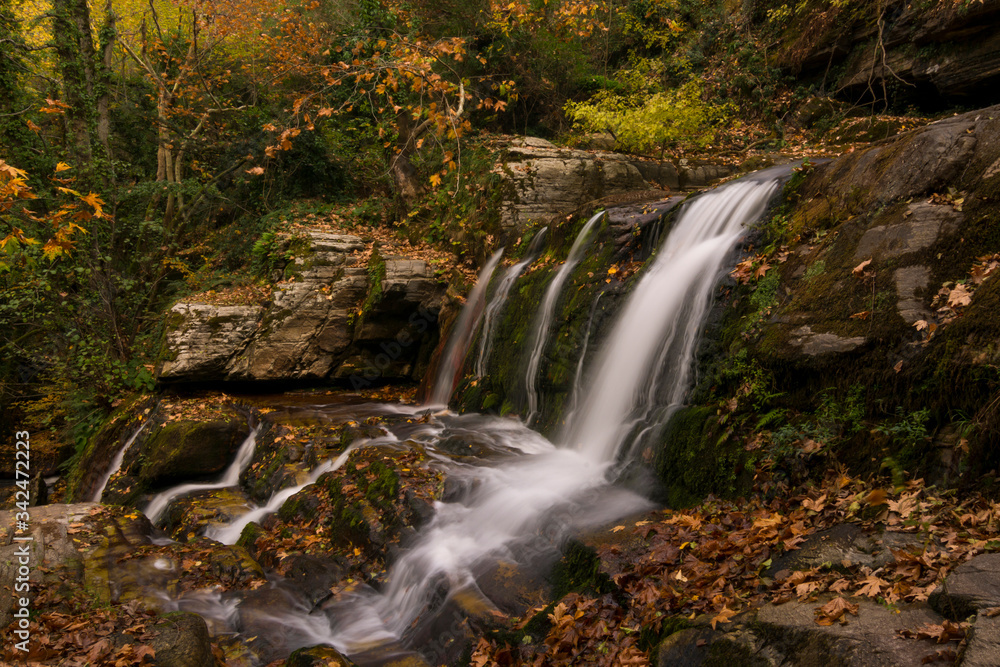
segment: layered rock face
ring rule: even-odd
[[[677,162],[650,160],[603,150],[584,151],[558,147],[543,139],[527,137],[512,142],[498,168],[506,176],[509,192],[502,209],[502,223],[505,228],[522,227],[531,221],[547,220],[599,199],[631,193],[649,193],[647,198],[654,199],[659,191],[699,188],[733,173],[733,168],[724,165],[698,164],[683,159]]]
[[[821,12],[802,12],[788,22],[787,37],[779,62],[794,72],[821,77],[835,89],[846,92],[852,97],[881,94],[883,85],[895,86],[898,94],[911,97],[921,105],[943,100],[947,103],[996,103],[1000,97],[1000,1],[983,0],[978,2],[906,3],[902,2],[872,3],[866,8],[839,2]]]
[[[425,261],[375,254],[364,266],[362,254],[366,247],[360,237],[310,231],[306,245],[285,269],[285,280],[276,284],[269,303],[228,305],[182,302],[172,307],[165,340],[166,357],[159,370],[160,380],[174,382],[209,381],[304,381],[354,377],[360,383],[369,383],[378,378],[418,379],[437,336],[437,318],[446,288]]]

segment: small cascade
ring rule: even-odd
[[[570,407],[566,414],[565,421],[571,422],[574,418],[581,399],[582,389],[583,370],[588,348],[593,325],[593,321],[597,311],[597,307],[601,298],[606,293],[602,291],[597,294],[591,307],[585,334],[577,366],[574,377],[573,387],[571,395]]]
[[[654,378],[664,383],[667,403],[678,403],[688,389],[698,338],[725,262],[747,223],[759,216],[777,187],[776,180],[736,182],[695,199],[682,214],[646,273],[630,295],[605,347],[597,359],[578,411],[561,436],[561,448],[547,442],[535,452],[494,467],[477,466],[450,471],[470,492],[462,501],[438,503],[436,515],[421,537],[393,566],[385,589],[360,593],[333,612],[333,624],[325,640],[350,653],[371,645],[372,638],[390,638],[405,643],[416,622],[434,616],[442,589],[453,595],[466,591],[477,593],[476,574],[488,560],[526,558],[544,548],[536,536],[546,534],[554,545],[566,531],[611,520],[645,507],[643,499],[609,485],[609,477],[639,412],[648,412],[647,397],[658,389],[649,385]],[[557,297],[597,216],[581,232],[569,259],[549,287],[541,311],[533,353],[535,367]],[[662,358],[668,369],[657,375],[651,366]],[[536,441],[541,436],[520,425]]]
[[[536,319],[532,339],[532,348],[526,371],[525,382],[528,404],[528,414],[524,422],[530,425],[538,413],[538,397],[536,387],[537,378],[540,362],[554,314],[555,307],[563,287],[573,270],[582,258],[591,231],[606,212],[601,211],[588,220],[577,236],[566,260],[559,269],[546,291],[543,302]]]
[[[126,454],[146,426],[152,420],[146,419],[133,433],[130,437],[118,451],[112,460],[111,464],[98,485],[91,497],[89,502],[101,502],[104,491],[110,479],[120,470]]]
[[[502,256],[503,248],[493,254],[480,273],[475,286],[469,295],[466,304],[453,328],[452,333],[442,355],[428,405],[447,405],[449,401],[466,354],[483,312],[486,289],[493,273]]]
[[[153,498],[144,510],[148,519],[155,524],[163,512],[173,500],[183,495],[195,492],[222,489],[236,486],[242,473],[250,463],[252,459],[260,426],[256,426],[240,446],[233,461],[225,471],[219,481],[212,483],[195,483],[178,485],[162,492]]]
[[[712,293],[724,269],[723,264],[742,233],[744,224],[757,219],[778,187],[778,179],[761,181],[747,180],[737,181],[696,198],[683,210],[663,245],[652,260],[652,264],[632,292],[609,337],[605,342],[590,384],[591,390],[581,405],[578,418],[567,424],[561,438],[564,443],[599,461],[614,461],[634,426],[645,418],[653,402],[642,399],[658,392],[652,381],[666,382],[665,395],[656,399],[664,405],[678,406],[690,387],[696,349],[710,305]]]
[[[537,258],[548,229],[544,226],[532,240],[523,259],[507,269],[485,311],[478,355],[475,367],[476,376],[480,378],[484,377],[486,373],[486,368],[492,348],[492,344],[499,318],[506,303],[513,285],[527,267]]]
[[[362,446],[376,444],[377,442],[364,439],[352,444],[334,460],[325,461],[310,472],[306,482],[299,485],[283,489],[275,492],[264,506],[254,508],[228,525],[213,527],[206,531],[206,536],[227,545],[231,545],[236,543],[245,527],[252,522],[258,522],[265,517],[278,511],[287,500],[303,489],[314,483],[325,473],[337,470],[345,464],[351,452]]]

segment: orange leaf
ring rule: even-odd
[[[852,269],[852,274],[857,277],[861,277],[865,269],[872,261],[872,259],[867,259]]]

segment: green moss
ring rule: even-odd
[[[697,503],[709,494],[725,497],[735,497],[748,493],[753,479],[753,463],[737,438],[731,438],[733,427],[722,423],[711,407],[695,406],[682,409],[675,413],[665,428],[661,446],[654,463],[657,474],[664,486],[664,499],[671,507],[684,507]]]
[[[395,470],[380,460],[374,460],[364,471],[356,474],[357,485],[363,492],[367,500],[377,507],[388,510],[392,508],[393,502],[397,499],[400,488],[400,478]]]
[[[313,520],[317,515],[317,511],[319,503],[312,495],[307,492],[304,493],[300,492],[287,500],[278,511],[278,517],[284,521],[289,522],[300,519],[307,522]]]
[[[595,550],[577,541],[573,540],[568,543],[564,550],[563,557],[554,567],[550,576],[553,586],[553,595],[555,599],[560,599],[571,592],[583,592],[600,595],[619,591],[608,575],[601,570],[601,561]]]
[[[235,544],[245,549],[252,554],[254,550],[254,544],[259,537],[265,535],[265,531],[257,524],[252,522],[246,525],[242,531],[239,538]]]

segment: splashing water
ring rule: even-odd
[[[256,426],[251,431],[238,450],[234,460],[224,472],[219,481],[212,483],[200,483],[184,484],[173,487],[162,492],[153,498],[143,512],[151,522],[155,524],[163,512],[174,499],[186,494],[199,491],[214,490],[237,486],[240,476],[252,459],[260,426]]]
[[[539,365],[551,325],[556,304],[561,293],[563,286],[582,257],[592,229],[605,214],[602,210],[589,219],[577,236],[566,260],[559,269],[546,291],[539,313],[536,317],[532,339],[532,349],[526,370],[525,381],[528,404],[528,414],[525,421],[529,426],[537,415],[538,409],[538,398],[536,386]]]
[[[548,228],[544,226],[532,240],[523,259],[507,269],[502,278],[493,297],[488,304],[485,311],[478,355],[475,367],[476,376],[482,378],[486,373],[486,368],[492,349],[492,345],[500,315],[506,303],[513,285],[523,272],[537,257]]]
[[[501,247],[490,259],[480,272],[476,285],[469,295],[467,302],[454,326],[453,331],[444,350],[428,405],[447,405],[449,401],[466,353],[482,314],[486,290],[493,272],[499,262],[503,252]]]
[[[574,423],[566,426],[560,449],[548,443],[541,451],[493,468],[477,467],[457,472],[473,478],[471,494],[462,502],[438,503],[437,513],[419,541],[394,564],[384,592],[358,595],[334,621],[327,640],[348,652],[369,646],[372,637],[389,635],[404,642],[416,619],[432,611],[432,601],[442,587],[451,595],[476,588],[475,575],[486,561],[508,558],[518,559],[556,513],[563,517],[559,533],[614,519],[647,506],[642,498],[608,486],[608,477],[635,419],[634,410],[644,411],[647,392],[653,362],[660,357],[671,369],[662,378],[670,383],[667,400],[677,404],[688,387],[697,339],[724,263],[747,223],[760,216],[777,187],[777,180],[737,182],[695,199],[684,211],[648,271],[631,294],[597,362],[593,382]],[[549,289],[542,313],[550,311],[562,281]]]

